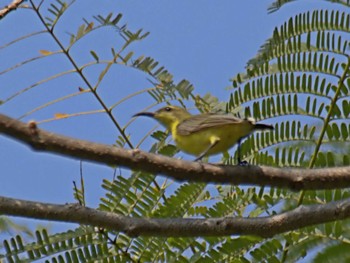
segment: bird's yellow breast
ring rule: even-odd
[[[208,151],[207,155],[211,155],[216,154],[227,151],[229,149],[241,138],[247,135],[253,130],[254,127],[251,123],[248,122],[244,123],[224,125],[218,127],[214,127],[205,129],[192,133],[188,135],[179,135],[177,132],[177,127],[178,123],[174,124],[171,128],[172,136],[178,148],[183,151],[189,154],[197,156],[201,154],[208,149],[213,142],[217,141],[216,145]]]

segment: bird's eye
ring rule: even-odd
[[[165,111],[170,112],[171,110],[171,108],[169,107],[165,107]]]

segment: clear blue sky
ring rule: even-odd
[[[224,88],[230,86],[230,78],[244,70],[246,62],[256,54],[259,48],[272,33],[275,25],[283,23],[285,19],[310,7],[312,1],[298,1],[294,4],[287,5],[278,12],[268,15],[267,8],[272,1],[258,1],[254,0],[234,1],[99,1],[78,1],[73,11],[67,13],[57,28],[58,35],[67,43],[68,36],[65,32],[75,32],[83,17],[90,19],[93,15],[123,12],[123,20],[132,31],[141,28],[151,33],[146,39],[133,45],[130,49],[141,55],[151,56],[162,64],[173,74],[176,81],[187,79],[194,85],[197,93],[203,95],[209,92],[226,102],[231,92]],[[36,153],[25,146],[10,139],[0,136],[1,195],[10,197],[63,204],[74,201],[72,195],[72,180],[79,181],[79,161],[44,153]],[[101,114],[67,119],[46,123],[39,127],[74,137],[112,145],[119,134],[105,115]],[[14,117],[18,117],[30,110],[50,100],[76,91],[79,86],[86,88],[77,76],[70,75],[37,87],[0,107],[0,112]],[[28,85],[58,72],[72,68],[63,55],[47,58],[0,76],[0,100],[5,98]],[[101,87],[101,93],[109,106],[128,94],[152,86],[147,80],[147,76],[137,71],[120,67],[114,67],[111,73]],[[59,50],[50,35],[33,38],[0,50],[0,72],[26,58],[40,55],[39,50]],[[43,29],[36,16],[27,10],[18,10],[0,21],[0,47],[23,34]],[[76,60],[82,63],[93,60],[88,51],[98,49],[102,57],[109,52],[110,47],[120,44],[120,38],[104,29],[93,34],[73,48],[72,53]],[[93,207],[97,205],[103,192],[100,186],[103,178],[113,178],[113,169],[101,165],[84,163],[84,175],[88,205]],[[43,110],[25,119],[41,120],[52,117],[54,113],[70,113],[101,108],[90,93]],[[116,118],[123,125],[127,123],[133,114],[141,110],[153,101],[146,95],[141,95],[116,109]],[[135,144],[155,123],[137,120],[126,131],[131,134],[131,141]],[[88,76],[93,84],[96,80],[101,68],[96,67],[88,70]],[[142,149],[147,150],[152,140],[142,145]],[[325,7],[327,3],[321,3],[319,7]],[[10,1],[1,1],[1,6]]]

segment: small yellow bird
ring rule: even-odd
[[[154,112],[141,112],[134,115],[133,117],[140,116],[146,116],[154,118],[171,132],[173,139],[180,150],[189,154],[197,156],[196,161],[201,159],[205,156],[208,156],[224,152],[230,149],[234,144],[239,143],[238,148],[238,163],[241,164],[240,155],[240,141],[251,133],[256,130],[273,130],[273,126],[264,124],[255,124],[254,121],[246,119],[241,119],[228,115],[222,115],[209,113],[196,115],[192,115],[184,109],[176,106],[166,106]]]

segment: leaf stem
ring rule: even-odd
[[[63,45],[53,32],[52,28],[49,28],[47,24],[45,22],[43,17],[37,8],[34,4],[32,0],[30,0],[30,1],[40,20],[52,37],[57,44],[61,49],[73,66],[81,78],[90,90],[109,117],[129,147],[132,149],[134,148],[129,139],[125,133],[122,127],[121,127],[109,108],[104,102],[92,85],[83,73],[81,68],[77,65],[75,61],[71,56],[68,51]]]

